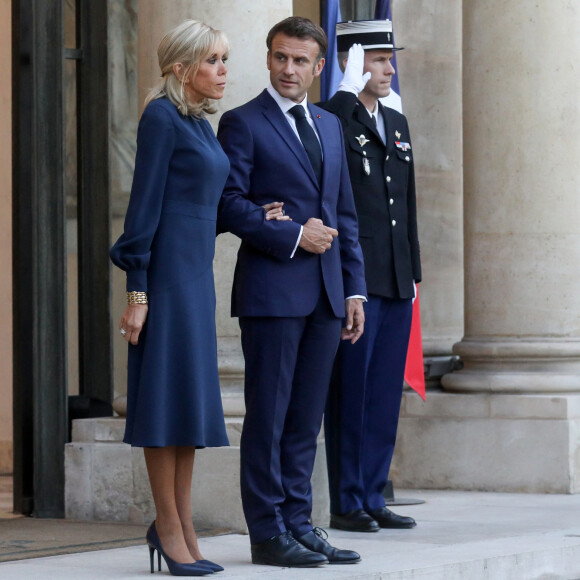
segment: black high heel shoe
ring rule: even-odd
[[[197,562],[191,563],[179,563],[173,560],[164,552],[156,529],[154,520],[150,526],[146,535],[146,540],[149,547],[151,572],[154,573],[154,554],[156,549],[158,553],[158,570],[161,571],[161,557],[162,555],[168,567],[170,574],[174,576],[201,576],[211,574],[214,572],[209,566]]]

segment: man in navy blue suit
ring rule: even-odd
[[[232,165],[220,205],[219,226],[241,238],[232,291],[232,315],[239,317],[245,365],[245,393],[246,413],[241,442],[241,488],[244,511],[249,530],[253,563],[303,567],[332,563],[355,563],[361,559],[356,552],[336,549],[326,542],[311,522],[311,477],[333,361],[340,338],[356,342],[363,332],[366,289],[362,254],[358,239],[358,226],[344,149],[342,129],[337,117],[307,102],[307,90],[323,69],[327,43],[323,30],[308,19],[291,17],[273,26],[267,37],[267,59],[271,85],[253,100],[223,115],[217,135]],[[267,220],[263,206],[273,201],[282,202],[290,220]]]

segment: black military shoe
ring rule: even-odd
[[[378,532],[380,528],[378,523],[366,512],[362,509],[358,509],[341,515],[337,514],[331,514],[330,521],[330,528],[356,532]]]
[[[251,545],[252,563],[286,567],[314,567],[328,563],[328,560],[323,554],[309,550],[304,545],[299,543],[288,531],[272,538],[260,543]]]
[[[416,526],[416,522],[412,517],[401,516],[394,513],[384,506],[383,508],[373,510],[368,510],[369,515],[376,521],[381,528],[412,528]]]
[[[359,553],[349,550],[344,550],[336,548],[329,544],[327,540],[328,534],[321,528],[316,527],[311,531],[296,539],[309,550],[325,555],[330,564],[352,564],[360,562],[361,559]]]

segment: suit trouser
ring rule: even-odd
[[[386,505],[383,495],[394,450],[403,385],[405,364],[412,317],[411,299],[393,300],[370,295],[365,307],[365,332],[354,345],[344,341],[340,344],[332,376],[325,417],[325,436],[329,477],[331,513],[344,514],[356,509],[376,509]]]
[[[340,336],[341,320],[334,315],[323,290],[315,310],[307,317],[240,317],[242,345],[245,361],[245,399],[246,411],[241,440],[241,486],[242,502],[252,544],[259,543],[289,530],[299,537],[313,529],[310,521],[312,505],[311,478],[332,367]]]

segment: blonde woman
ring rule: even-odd
[[[230,165],[204,115],[215,112],[211,101],[221,99],[226,85],[228,42],[223,33],[195,20],[187,20],[172,30],[160,42],[158,53],[162,82],[148,96],[138,129],[136,161],[130,200],[122,234],[109,253],[114,264],[126,272],[128,305],[120,321],[120,332],[128,343],[128,403],[125,442],[143,448],[156,511],[156,518],[147,532],[152,573],[154,569],[154,552],[158,551],[158,570],[163,556],[173,576],[199,576],[223,570],[221,566],[204,559],[199,550],[191,512],[191,483],[196,448],[228,445],[224,422],[217,368],[215,317],[215,295],[212,264],[215,246],[217,207]]]

